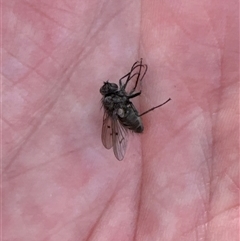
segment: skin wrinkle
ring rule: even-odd
[[[46,161],[41,163],[42,164],[38,164],[35,166],[33,166],[30,168],[25,169],[25,171],[22,171],[13,175],[11,175],[11,171],[7,173],[8,174],[4,176],[8,177],[11,180],[13,180],[22,176],[23,175],[40,168],[48,165],[55,162],[56,161],[60,158],[67,157],[74,153],[78,153],[81,148],[76,148],[71,150],[64,153],[60,154],[60,157],[59,156],[51,158]],[[6,172],[5,171],[4,175],[6,173]]]
[[[23,136],[22,137],[22,141],[15,146],[11,154],[7,155],[5,159],[8,160],[9,160],[9,162],[4,169],[4,172],[8,172],[8,169],[10,169],[14,162],[16,158],[21,152],[24,147],[28,144],[30,139],[34,136],[35,132],[39,129],[41,125],[40,124],[44,118],[47,114],[48,113],[46,110],[45,112],[42,119],[37,120],[37,118],[33,118],[30,123],[33,125],[31,129]],[[49,109],[47,110],[51,110],[53,106],[49,106]],[[38,129],[37,127],[38,125]]]
[[[220,179],[219,183],[220,182],[226,177],[228,177],[228,178],[232,183],[236,185],[237,189],[239,189],[237,185],[228,174],[225,173],[225,175],[222,171],[219,175],[218,173],[218,178]],[[229,168],[230,170],[230,167]]]
[[[6,52],[11,56],[17,59],[20,64],[21,62],[21,64],[29,69],[30,70],[26,72],[22,77],[17,80],[19,81],[16,81],[12,82],[12,86],[14,87],[18,85],[18,84],[22,84],[25,79],[31,75],[33,71],[40,76],[46,81],[48,80],[47,77],[48,76],[45,76],[41,73],[37,71],[37,68],[43,63],[44,63],[45,60],[49,58],[49,56],[44,57],[37,62],[35,66],[31,66],[26,63],[24,63],[21,61],[9,51],[8,51],[5,49]],[[24,100],[24,96],[20,96],[23,98]],[[50,58],[52,59],[51,56]],[[5,77],[7,80],[6,76]],[[55,63],[57,63],[56,61]],[[11,80],[10,78],[9,80]]]
[[[109,20],[105,20],[96,30],[94,29],[96,24],[98,21],[98,17],[101,16],[102,12],[103,11],[105,6],[105,1],[102,5],[98,14],[92,21],[89,28],[90,30],[86,36],[85,37],[85,42],[84,42],[81,44],[82,46],[91,45],[91,41],[93,41],[94,42],[97,36],[102,30],[106,28],[106,26],[110,25],[111,22],[124,10],[127,5],[122,7],[124,8],[120,9],[120,11],[117,11],[117,13],[112,14]],[[95,46],[91,49],[89,49],[93,51],[90,51],[86,52],[82,59],[79,59],[79,62],[85,59],[85,55],[86,56],[93,52],[97,47],[98,46]],[[107,0],[106,3],[108,3]],[[80,52],[79,55],[80,57]],[[84,49],[83,47],[82,49]],[[82,52],[81,54],[83,54]]]
[[[207,226],[208,222],[209,212],[208,213],[209,208],[208,201],[208,195],[205,195],[205,199],[203,196],[202,192],[200,190],[199,185],[197,185],[197,190],[199,194],[199,195],[201,198],[203,206],[205,207],[202,209],[206,211],[203,213],[207,215],[202,215],[205,217],[203,218],[200,217],[201,219],[201,222],[199,223],[200,220],[197,220],[196,219],[196,227],[195,225],[196,231],[199,226]],[[205,185],[206,188],[203,190],[205,190],[204,194],[208,194],[209,190],[209,186],[207,186]],[[188,231],[194,231],[194,226],[193,228]],[[204,172],[200,172],[201,174]],[[201,176],[205,176],[207,175],[203,175]],[[205,233],[207,233],[206,231],[205,229]],[[198,221],[198,223],[197,225],[197,221]],[[196,172],[197,174],[197,171]]]
[[[107,211],[111,205],[110,205],[114,199],[114,198],[116,195],[118,188],[116,187],[109,200],[108,199],[106,206],[105,204],[103,209],[104,210],[102,210],[100,215],[99,215],[97,220],[92,228],[91,227],[92,232],[89,232],[89,236],[85,239],[83,240],[91,240],[91,236],[94,235],[94,231],[98,226],[99,223],[103,220],[104,220],[104,216]],[[98,204],[98,205],[94,207],[94,208],[84,212],[86,213],[84,214],[78,215],[78,216],[74,218],[69,221],[64,223],[59,227],[58,227],[56,231],[53,232],[46,236],[45,237],[45,238],[52,237],[59,232],[64,228],[69,225],[73,223],[77,223],[76,220],[81,219],[82,219],[83,215],[88,215],[94,211],[98,209],[99,205],[99,201]],[[118,184],[119,184],[119,182],[115,183]],[[42,166],[44,165],[39,165]],[[47,164],[46,162],[45,164]]]
[[[48,81],[47,76],[44,76],[41,72],[37,71],[37,69],[39,66],[40,65],[48,58],[46,57],[45,57],[40,60],[39,61],[36,65],[32,67],[28,66],[25,67],[27,67],[31,70],[29,71],[20,78],[19,79],[18,81],[14,82],[13,83],[13,87],[17,87],[16,86],[23,83],[25,79],[30,76],[33,72],[40,76],[41,78],[47,82]],[[25,97],[24,96],[20,96],[25,100],[26,101]]]
[[[122,11],[128,6],[127,3],[125,7],[125,4],[121,10],[116,13],[112,14],[109,20],[108,21],[106,20],[99,26],[97,30],[94,31],[94,26],[95,24],[98,20],[98,18],[94,18],[94,22],[93,20],[90,26],[90,30],[88,35],[86,35],[84,47],[88,42],[88,45],[91,45],[91,40],[95,40],[98,34],[99,33],[109,25],[118,15],[122,13]],[[97,47],[96,44],[95,47],[91,50],[93,51],[86,52],[82,59],[83,61],[85,57],[86,56],[93,52]],[[106,4],[102,4],[102,8],[100,9],[99,16],[101,15],[101,11],[104,9],[105,5]],[[91,32],[93,32],[91,37],[88,38],[89,35],[90,37]]]
[[[205,135],[204,137],[204,141],[205,139],[208,143],[207,144],[207,151],[204,151],[205,148],[206,150],[206,147],[204,147],[202,142],[200,140],[200,146],[203,154],[205,158],[204,160],[205,160],[206,165],[208,169],[208,174],[210,173],[210,169],[209,162],[212,158],[211,152],[210,148],[212,143],[210,142],[212,141],[208,142],[208,140],[207,135]]]
[[[217,138],[217,141],[216,138],[216,132],[218,132],[218,129],[217,128],[213,129],[213,160],[215,159],[216,159],[216,155],[220,154],[219,153],[219,152],[215,150],[219,148],[215,146],[217,146],[217,145],[222,143],[222,141],[226,141],[225,140]],[[213,119],[215,119],[215,123],[213,122],[215,127],[219,125],[218,123],[221,122],[220,118],[217,116]],[[229,133],[223,136],[226,138],[228,137],[231,136]],[[219,105],[219,109],[223,109],[220,107],[220,103]],[[222,114],[220,113],[219,113],[220,116]],[[215,162],[213,161],[213,165]],[[233,132],[234,134],[234,129]],[[217,113],[216,116],[217,115],[218,115]]]
[[[234,130],[232,130],[228,132],[230,133],[225,136],[225,134],[222,139],[218,141],[215,141],[214,144],[217,145],[222,144],[223,141],[224,143],[225,139],[223,138],[227,138],[232,137],[230,136],[236,133],[236,131]],[[223,169],[222,171],[224,171]]]
[[[94,42],[98,34],[101,30],[102,29],[111,23],[114,19],[112,16],[109,21],[105,21],[96,31],[92,33],[94,24],[97,20],[97,18],[93,18],[95,19],[91,22],[90,29],[89,33],[85,36],[84,40],[81,44],[81,46],[93,46],[95,47],[88,48],[80,47],[81,51],[79,52],[77,52],[77,54],[73,56],[71,64],[68,64],[71,66],[72,63],[72,68],[77,68],[78,66],[86,57],[87,56],[94,52],[98,46],[96,45],[92,45],[91,42]],[[121,13],[120,11],[118,14]],[[117,16],[116,14],[115,17]],[[74,66],[76,67],[73,67]]]
[[[79,48],[83,51],[77,52],[77,53],[72,59],[72,63],[68,64],[71,66],[72,65],[73,70],[78,66],[80,62],[84,60],[86,56],[93,52],[96,48],[98,46],[94,46],[94,47],[89,49],[89,50],[85,51],[85,50],[85,48]],[[88,42],[88,46],[90,46],[92,40],[95,41],[95,38],[101,29],[99,28],[94,32],[90,38],[89,40],[88,37],[89,36],[90,36],[92,31],[92,27],[91,27],[89,33],[86,35],[85,40],[81,45],[81,46],[85,46]],[[112,17],[110,21],[105,21],[105,23],[101,26],[103,27],[107,24],[108,24],[112,21]],[[94,24],[97,20],[95,17],[94,20],[91,25],[92,26],[94,26]],[[78,59],[78,61],[74,61],[77,59]],[[79,57],[82,55],[82,58]],[[31,5],[27,3],[27,4],[31,6]],[[36,11],[36,8],[32,8],[35,9]],[[50,20],[52,19],[50,18],[49,18]],[[84,50],[85,52],[84,54]],[[57,48],[56,49],[57,51]]]
[[[186,130],[186,126],[187,127],[193,122],[197,119],[200,114],[196,115],[198,116],[194,116],[190,119],[189,119],[181,126],[176,129],[175,130],[175,134],[169,137],[172,137],[172,139],[176,139],[176,136],[180,136],[181,133],[185,130]],[[173,128],[169,126],[169,129]],[[167,142],[165,146],[169,145],[167,144]]]
[[[35,166],[33,166],[24,170],[24,171],[19,172],[15,174],[15,171],[14,173],[13,171],[14,175],[11,175],[12,171],[9,171],[4,173],[6,178],[7,178],[11,181],[12,181],[20,177],[25,174],[29,173],[33,171],[36,171],[37,168],[40,168],[48,165],[52,162],[50,161],[46,161],[46,162],[39,164]]]
[[[91,41],[93,41],[94,43],[95,37],[96,39],[98,33],[101,31],[101,27],[105,27],[103,26],[101,26],[95,30],[94,27],[96,25],[98,18],[96,18],[96,17],[92,19],[89,27],[89,30],[84,39],[82,44],[80,45],[82,46],[91,45]],[[84,60],[84,57],[88,55],[90,53],[94,51],[89,51],[90,52],[86,52],[82,59],[78,58],[79,62],[82,60]],[[104,5],[103,3],[101,7],[100,6],[100,10],[99,12],[101,12]],[[83,53],[79,53],[79,56],[84,54],[84,51],[81,52]],[[95,50],[96,47],[94,47],[93,50]],[[100,15],[98,12],[98,17]],[[84,50],[84,47],[81,48]],[[106,21],[105,24],[107,25]]]
[[[171,64],[172,67],[171,70],[172,71],[176,72],[177,71],[174,67],[174,66],[173,62],[169,56],[166,56],[167,60],[168,63]],[[185,75],[181,74],[182,73],[178,71],[177,74],[180,77],[178,78],[182,80],[180,81],[185,81],[184,83],[186,83],[185,78]],[[220,77],[218,78],[219,80],[219,85],[218,83],[217,87],[212,87],[215,88],[207,91],[217,91],[220,87],[221,89],[220,81]],[[195,100],[197,99],[195,98],[194,95],[191,94],[191,91],[189,91],[188,94],[192,96],[191,97]],[[202,109],[203,109],[200,105],[198,102],[199,107]],[[186,86],[188,84],[185,84],[185,85]],[[190,89],[190,87],[187,88]],[[203,46],[205,45],[200,45]],[[219,59],[220,61],[220,58]]]
[[[90,240],[92,236],[95,236],[94,230],[98,228],[97,227],[99,224],[102,218],[103,220],[105,216],[105,214],[106,214],[108,210],[111,205],[111,203],[117,195],[116,195],[118,191],[117,185],[114,190],[114,191],[111,196],[107,202],[107,203],[104,208],[101,212],[101,213],[98,217],[98,218],[91,229],[89,233],[89,235],[87,239],[87,240],[89,239]],[[114,201],[113,204],[115,205]]]
[[[214,214],[210,220],[209,219],[209,224],[211,221],[215,221],[213,220],[220,217],[218,216],[221,216],[227,213],[230,213],[231,210],[235,210],[239,211],[239,205],[237,204],[233,206],[230,206],[227,208],[223,210],[220,211],[222,212],[214,213]],[[239,218],[237,214],[236,217],[237,218]]]
[[[179,26],[182,31],[185,35],[186,37],[187,35],[188,39],[190,39],[192,42],[197,43],[200,45],[202,45],[202,43],[197,40],[199,39],[193,39],[193,37],[189,31],[187,30],[183,24],[181,24],[182,22],[179,17],[178,18],[174,12],[173,12],[171,8],[168,7],[168,10],[171,15],[172,18],[176,25],[177,26]]]
[[[184,232],[182,236],[187,236],[185,235],[193,233],[197,234],[195,236],[196,240],[203,240],[206,235],[208,231],[208,226],[209,220],[208,222],[209,214],[207,210],[209,210],[209,205],[205,205],[208,203],[206,198],[206,201],[205,202],[203,198],[201,198],[203,201],[202,203],[205,208],[206,211],[204,213],[201,217],[199,215],[198,219],[196,216],[196,221],[194,225],[194,226],[190,227],[192,228],[190,229],[185,232]],[[199,237],[198,231],[199,229],[203,229],[203,231],[201,235],[201,237]],[[198,192],[200,195],[202,197],[201,193],[198,188]]]
[[[57,64],[58,67],[62,66],[61,65],[57,58],[54,58],[53,53],[54,51],[58,50],[59,47],[57,45],[56,47],[51,49],[51,51],[49,51],[43,47],[45,46],[43,45],[42,45],[33,38],[28,36],[25,36],[25,37],[37,46],[41,51],[42,52],[46,54],[47,55],[46,57],[54,61],[52,62],[56,64]],[[61,46],[61,42],[60,41],[59,46]],[[64,42],[64,41],[65,40],[61,41]]]
[[[24,171],[22,171],[16,174],[12,175],[11,176],[11,171],[6,173],[8,174],[6,176],[11,180],[13,180],[19,177],[32,171],[35,171],[38,167],[38,169],[47,165],[49,165],[49,164],[54,162],[60,158],[58,157],[53,157],[55,158],[51,158],[44,162],[41,162],[43,163],[37,165],[30,168],[28,168]],[[79,149],[74,149],[72,150],[67,152],[60,155],[60,157],[66,157],[71,155],[71,154],[76,152],[77,153]]]
[[[208,46],[212,48],[213,47],[215,49],[220,50],[218,51],[219,55],[219,60],[223,59],[220,57],[220,53],[224,45],[220,46],[219,42],[215,34],[214,35],[213,27],[212,29],[213,25],[214,24],[209,24],[209,25],[211,28],[213,35],[214,37],[215,35],[215,43],[217,43],[217,47],[216,45],[209,45],[205,43],[199,42],[198,39],[194,39],[191,37],[192,35],[188,33],[188,32],[182,24],[181,25],[179,19],[177,22],[179,27],[181,28],[186,35],[190,39],[194,42],[199,44],[201,46]],[[175,20],[177,19],[177,18],[173,12],[172,12],[170,8],[169,7],[169,12],[173,15]],[[211,23],[210,19],[208,16],[209,23]],[[206,8],[205,11],[207,14]],[[191,92],[192,91],[188,92],[190,94]],[[191,95],[193,98],[193,99],[195,98]],[[220,68],[219,68],[220,70],[222,69]],[[220,81],[220,76],[219,79]],[[169,61],[170,63],[170,60]]]
[[[186,86],[188,86],[186,82],[185,80],[184,82],[184,78],[179,74],[182,78],[183,83],[185,83],[185,86],[188,90],[188,94],[193,98],[193,101],[194,99],[199,108],[201,108],[203,112],[203,106],[202,108],[200,104],[197,100],[198,99],[194,97],[194,93],[193,95],[192,92],[190,88],[192,88],[191,86],[187,87]],[[218,83],[218,88],[221,86],[220,81],[222,75],[221,74],[222,74],[221,71],[223,69],[219,68],[220,72],[219,70],[220,75],[219,76],[218,81],[219,85]],[[220,64],[222,59],[221,59],[219,55],[219,60]],[[206,109],[204,112],[207,112]],[[219,51],[218,51],[219,53],[221,52]]]
[[[196,223],[196,230],[197,232],[198,230],[200,229],[198,228],[203,229],[202,236],[201,238],[198,238],[199,236],[196,231],[196,233],[196,237],[197,236],[196,240],[200,239],[198,240],[204,239],[204,238],[209,230],[208,222],[209,218],[209,214],[210,206],[208,200],[209,202],[209,195],[208,195],[210,191],[209,190],[209,185],[205,185],[205,199],[201,193],[199,188],[197,188],[199,195],[201,198],[203,206],[204,207],[203,210],[205,210],[202,216],[200,217],[199,218]],[[208,182],[204,182],[204,184],[206,183],[210,183]],[[210,171],[207,173],[211,173],[211,171]],[[205,176],[207,175],[203,175],[201,176]],[[199,185],[196,186],[199,187]],[[202,172],[201,173],[202,175]]]
[[[161,208],[171,213],[171,209],[170,211],[165,204],[164,206],[164,203],[161,203],[161,200],[159,196],[158,197],[158,193],[155,193],[156,189],[155,191],[152,187],[152,189],[148,190],[149,195],[151,195],[152,201],[156,201],[157,203],[161,204]],[[166,190],[168,190],[166,189],[172,186],[169,184],[165,184],[167,185],[162,186],[158,189],[160,193],[162,193]],[[168,178],[169,182],[175,178],[169,178],[169,180]]]
[[[198,100],[197,102],[197,97],[195,97],[194,93],[193,95],[191,89],[189,88],[193,88],[189,86],[190,87],[186,87],[188,86],[187,84],[185,80],[184,82],[185,77],[180,73],[178,71],[178,74],[180,78],[183,82],[184,84],[185,82],[185,86],[188,91],[188,93],[192,98],[195,102],[198,107],[203,111],[201,112],[207,113],[207,111],[203,109],[201,102],[200,104]],[[217,89],[221,88],[221,85],[219,84],[218,87],[215,88],[215,90],[219,90]],[[171,61],[172,60],[168,59],[168,63],[171,63]],[[219,82],[220,84],[220,76],[219,78]],[[211,106],[209,105],[208,105],[209,107]],[[172,65],[173,67],[173,64]]]
[[[193,38],[191,32],[190,32],[185,28],[184,24],[180,24],[182,23],[182,20],[178,17],[176,15],[171,9],[172,8],[168,8],[169,12],[170,13],[171,13],[172,18],[176,20],[176,25],[178,25],[182,30],[185,34],[192,42],[197,43],[201,46],[204,46],[202,42],[200,42],[199,43],[198,38]],[[207,12],[205,8],[204,7],[204,3],[203,5],[202,3],[203,9],[205,9],[205,12]],[[210,26],[211,26],[210,21],[208,21],[209,25]],[[210,47],[213,45],[209,45],[207,44],[205,46],[210,46]],[[219,43],[215,37],[216,42]],[[220,49],[216,47],[215,47],[215,49]],[[209,17],[208,18],[208,20],[210,20]],[[205,15],[209,16],[207,14]],[[210,29],[213,30],[212,28]],[[213,31],[211,32],[214,33]],[[213,35],[214,37],[214,34]]]
[[[41,6],[44,6],[46,10],[47,9],[50,9],[59,11],[61,14],[61,12],[66,13],[68,13],[72,16],[76,16],[78,20],[79,19],[80,20],[81,15],[74,12],[75,11],[70,11],[66,9],[61,8],[56,6],[52,7],[53,6],[44,2],[41,2]],[[73,10],[75,10],[74,8]]]
[[[75,223],[78,223],[77,220],[81,219],[86,216],[92,213],[98,209],[101,204],[103,206],[104,203],[99,203],[99,199],[98,201],[98,205],[86,211],[80,215],[79,215],[64,223],[60,226],[56,228],[53,229],[56,231],[53,231],[48,235],[45,236],[44,239],[49,237],[53,237],[54,235],[59,233],[68,226]],[[98,223],[100,222],[105,213],[108,209],[110,205],[109,205],[116,195],[116,192],[117,188],[113,189],[115,190],[110,198],[107,202],[107,205],[104,205],[104,207],[95,225],[94,225],[96,229]],[[88,238],[84,240],[90,240],[91,237],[88,237]],[[93,228],[90,230],[94,230],[94,226]],[[43,165],[38,165],[41,166]]]
[[[228,207],[227,209],[222,211],[223,212],[217,213],[215,211],[214,216],[213,214],[211,220],[215,219],[218,215],[219,217],[219,214],[226,212],[228,209],[229,211]],[[224,171],[222,170],[223,171],[217,174],[219,179],[220,177],[222,182],[222,180],[225,175],[224,176]],[[216,190],[216,186],[218,185],[222,185],[220,184],[219,183],[221,181],[218,181],[218,183],[216,181],[215,184],[216,185],[212,186],[211,190]],[[211,202],[209,203],[212,203],[212,200],[210,200]],[[220,143],[216,143],[214,144],[218,144]]]
[[[15,129],[14,125],[10,122],[4,117],[2,115],[2,119],[3,123],[7,124],[10,128],[11,126],[11,129],[15,131]]]
[[[199,240],[197,241],[203,240],[207,240],[203,237],[205,237],[209,227],[208,222],[204,223],[198,224],[196,226],[192,226],[191,229],[190,229],[185,232],[182,232],[184,233],[180,236],[183,238],[191,234],[191,233],[195,234],[195,240]],[[204,230],[203,231],[201,235],[200,235],[198,231],[200,229]]]
[[[214,25],[212,19],[211,17],[210,19],[209,13],[206,8],[203,7],[203,8],[205,11],[207,18],[211,31],[212,32],[214,37],[215,37],[215,47],[216,45],[217,49],[221,50],[224,49],[224,40],[223,43],[221,46],[219,39],[218,41],[217,35],[214,30],[214,26],[213,28]],[[226,16],[224,16],[224,19],[222,15],[221,21],[225,20],[224,23],[225,23],[224,25],[224,29],[226,29]],[[219,56],[219,60],[220,58],[222,56]],[[226,38],[222,39],[225,40],[225,39]],[[223,36],[224,38],[224,35]]]
[[[135,226],[133,232],[133,240],[137,240],[138,234],[138,226],[140,218],[140,214],[142,203],[143,184],[143,165],[143,161],[141,161],[140,173],[139,177],[139,181],[137,185],[136,199],[138,203],[137,202],[136,213]]]
[[[203,143],[204,142],[200,141],[200,145],[202,150],[202,152],[205,158],[205,162],[203,163],[205,163],[204,168],[206,165],[207,169],[208,172],[207,173],[209,177],[212,176],[212,169],[211,162],[213,155],[212,149],[211,148],[213,136],[211,134],[211,138],[209,138],[208,139],[207,132],[204,136],[204,140],[207,141],[207,149],[208,150],[204,151],[205,148],[203,147]],[[211,126],[212,127],[210,124],[210,129],[210,130],[212,134],[212,130]],[[200,169],[202,164],[200,164],[199,169]],[[205,189],[209,191],[209,186],[208,188]],[[210,183],[208,182],[203,182],[206,183]],[[210,141],[208,140],[210,139]]]
[[[213,193],[212,184],[214,177],[213,173],[214,172],[210,171],[209,176],[209,184],[208,195],[208,200],[209,206],[208,204],[208,209],[206,209],[207,213],[208,223],[211,218],[211,205],[213,198]],[[219,86],[221,86],[222,67],[222,58],[221,50],[219,50],[219,63],[221,63],[220,66],[219,70],[220,70],[219,82]],[[216,126],[216,122],[215,123],[212,117],[212,123],[211,134],[212,138],[211,139],[213,144],[215,142],[214,133],[214,128],[212,127]],[[216,108],[214,109],[219,109],[221,98],[221,89],[220,87],[217,97],[218,97],[217,100]],[[214,168],[214,164],[211,160],[208,164],[209,170],[213,170]],[[211,154],[212,160],[214,160],[214,150],[212,147]],[[208,232],[206,232],[206,237],[208,237],[208,235],[209,230],[207,230]],[[216,118],[214,119],[216,120]]]
[[[230,211],[236,209],[237,206],[237,211],[238,209],[239,211],[239,205],[236,205],[236,206],[230,207],[229,208],[218,213],[211,216],[213,217],[209,218],[208,222],[209,226],[212,222],[216,221],[214,220],[220,217],[218,216],[220,216],[228,211]],[[239,219],[239,217],[240,216],[236,215],[236,219]]]
[[[149,195],[151,195],[152,200],[156,200],[160,205],[160,202],[161,204],[161,207],[165,209],[166,211],[171,212],[171,209],[169,209],[162,203],[161,202],[161,200],[158,196],[157,197],[158,193],[156,193],[154,189],[150,189],[149,191],[148,189]],[[160,189],[158,189],[160,193],[162,193],[166,190],[167,190],[173,186],[169,184],[165,184],[164,186],[161,186],[161,188],[157,187]],[[201,200],[203,200],[203,203],[205,207],[205,203],[203,196],[199,190],[198,188],[199,197],[200,196],[201,196]],[[186,175],[191,173],[190,170],[189,172],[181,173],[179,174],[180,178],[182,176],[186,176]],[[168,183],[173,183],[173,180],[176,178],[169,178],[168,181]],[[206,198],[205,198],[206,201],[208,199]]]
[[[200,221],[196,219],[196,221],[190,229],[185,231],[182,236],[184,237],[185,235],[190,234],[192,233],[190,232],[196,233],[196,237],[198,237],[197,232],[195,232],[195,229],[198,230],[197,228],[200,226],[205,226],[203,227],[207,226],[204,224],[208,222],[206,221],[204,221],[203,224],[198,224],[197,226],[197,222]],[[151,195],[151,197],[152,201],[154,196],[154,199],[160,204],[161,202],[161,207],[168,211],[169,212],[171,212],[171,210],[164,206],[156,195],[154,191],[155,190],[152,190]],[[162,192],[162,190],[168,190],[169,185],[167,184],[164,186],[160,189],[159,188],[159,192]],[[189,174],[187,173],[181,173],[180,176],[183,175]],[[198,191],[200,195],[201,196],[202,196],[200,190],[199,192],[199,188]],[[204,201],[203,202],[201,202],[205,205],[203,206],[206,206]],[[169,180],[169,184],[170,183],[173,181]],[[206,229],[204,233],[205,235],[206,231]],[[203,219],[205,220],[206,219],[207,221],[207,218]],[[204,200],[203,198],[201,199]],[[198,240],[200,239],[195,239]],[[190,171],[189,173],[191,173]],[[206,211],[205,213],[207,213]]]
[[[18,60],[18,62],[22,64],[24,66],[30,69],[31,70],[35,69],[35,66],[33,67],[29,65],[28,64],[23,62],[16,56],[8,50],[6,48],[3,50],[5,50],[7,54],[8,54],[14,58]],[[31,73],[29,70],[24,76],[24,77],[28,77]],[[40,60],[37,64],[41,64],[42,62],[45,58],[41,59]],[[13,86],[14,86],[16,82],[17,85],[19,82],[20,81],[17,81],[13,82]],[[9,80],[11,80],[10,78]]]
[[[115,188],[113,193],[111,195],[109,199],[99,215],[98,216],[96,220],[92,226],[92,228],[90,229],[87,237],[86,240],[92,240],[90,239],[94,238],[95,234],[95,229],[96,231],[99,224],[100,224],[101,227],[101,221],[104,220],[105,215],[109,209],[109,208],[111,205],[111,201],[113,201],[115,196],[116,196],[116,188]]]
[[[225,175],[228,179],[229,177],[229,179],[234,185],[239,192],[239,183],[236,183],[233,179],[233,177],[232,179],[228,173],[225,173],[224,177]],[[233,164],[229,167],[230,168],[231,168]]]
[[[28,142],[34,135],[39,128],[41,128],[41,124],[47,115],[54,107],[58,100],[59,96],[61,96],[61,94],[65,89],[67,85],[68,81],[64,81],[60,82],[59,87],[58,85],[57,91],[55,87],[50,91],[42,98],[43,104],[44,105],[39,105],[39,110],[37,107],[37,111],[32,115],[34,116],[30,122],[30,125],[32,125],[31,129],[28,131],[22,139],[23,141],[17,145],[18,146],[14,148],[15,150],[10,154],[4,158],[9,160],[9,164],[7,165],[6,166],[4,170],[6,171],[10,168],[14,161],[17,155],[19,155],[21,151],[26,145]],[[50,98],[48,101],[48,96],[55,96],[51,93],[55,93],[53,92],[58,93],[52,100]],[[40,113],[42,118],[38,118],[36,117],[40,117]],[[47,99],[45,98],[47,95]],[[37,112],[38,116],[36,116]]]
[[[32,4],[26,1],[21,1],[27,6],[31,9],[38,14],[42,16],[46,19],[51,21],[51,22],[56,24],[58,26],[68,30],[71,31],[71,29],[59,23],[61,22],[57,21],[53,18],[44,12],[42,11],[38,8],[37,8]]]
[[[84,217],[88,215],[92,212],[94,211],[99,207],[96,207],[89,211],[91,211],[91,212],[85,211],[87,212],[80,214],[82,215],[79,215],[64,223],[60,226],[54,229],[56,231],[53,231],[48,235],[45,236],[43,240],[44,240],[47,238],[50,238],[55,236],[53,235],[60,234],[60,232],[68,226],[72,226],[71,225],[79,222],[77,222],[80,218],[80,220]],[[47,239],[48,240],[50,239]]]

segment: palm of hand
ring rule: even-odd
[[[4,44],[3,56],[6,63],[4,67],[3,117],[4,197],[3,214],[4,236],[5,240],[182,240],[237,240],[238,208],[238,148],[237,91],[238,64],[237,57],[238,45],[235,21],[236,8],[234,1],[229,2],[221,1],[222,7],[198,5],[189,2],[186,6],[150,5],[144,1],[141,6],[126,2],[110,3],[73,1],[71,6],[62,1],[41,2],[33,0],[29,2],[19,1],[5,7],[6,34],[3,40]],[[143,84],[143,93],[139,100],[143,111],[169,97],[173,99],[168,106],[144,117],[145,131],[143,135],[131,137],[125,161],[116,162],[113,154],[102,147],[100,137],[102,117],[99,89],[106,77],[116,82],[141,54],[149,65],[149,71]]]

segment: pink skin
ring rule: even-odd
[[[152,241],[238,240],[239,209],[238,154],[239,149],[238,128],[238,1],[230,0],[143,1],[55,0],[6,0],[3,4],[3,152],[3,241],[80,241],[84,240],[123,241],[139,240]],[[99,88],[105,80],[117,82],[141,56],[149,68],[143,83],[143,94],[135,99],[136,105],[142,112],[172,97],[169,103],[143,117],[145,132],[140,135],[130,135],[127,152],[123,162],[116,161],[112,150],[104,149],[100,137],[103,113],[101,109]]]

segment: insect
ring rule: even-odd
[[[119,161],[123,159],[126,151],[128,140],[128,131],[130,130],[136,133],[142,133],[144,129],[141,117],[151,111],[165,104],[172,99],[170,98],[165,102],[146,111],[141,114],[140,115],[131,100],[141,94],[141,84],[144,77],[146,73],[148,68],[146,64],[142,64],[142,59],[134,63],[130,71],[119,80],[119,87],[116,83],[104,82],[103,86],[100,88],[100,92],[103,96],[101,101],[104,108],[103,124],[101,137],[104,147],[108,149],[113,148],[115,156]],[[128,84],[133,85],[132,89],[129,91],[127,91]],[[140,84],[140,90],[137,89]],[[130,84],[130,79],[132,83]]]

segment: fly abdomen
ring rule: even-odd
[[[137,115],[139,114],[135,112],[133,108],[129,107],[124,111],[121,107],[118,111],[118,114],[119,120],[122,125],[128,129],[133,131],[137,133],[142,133],[144,129],[141,118]]]

